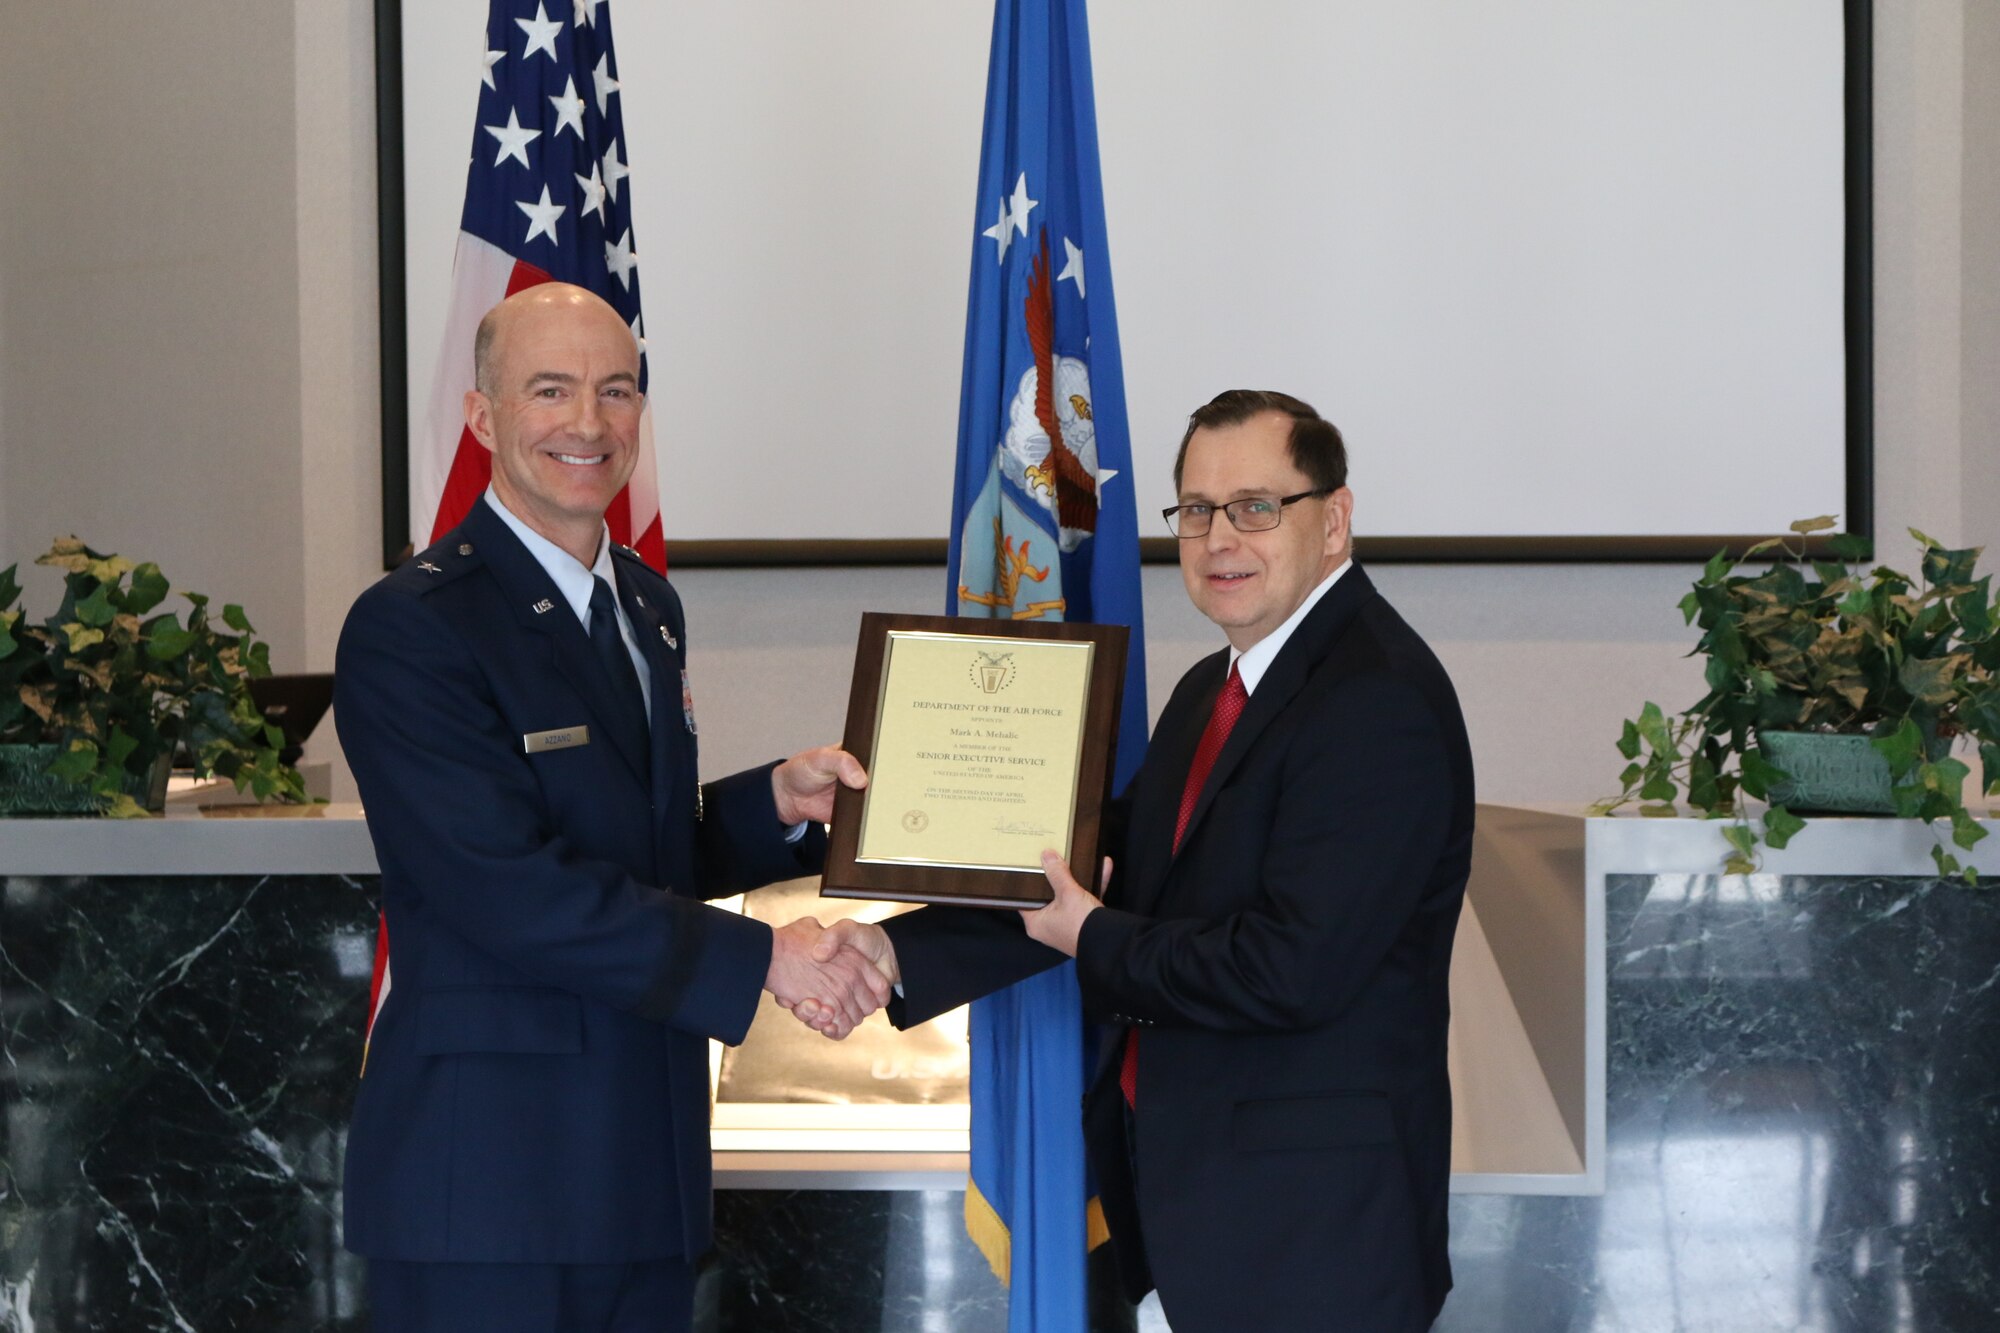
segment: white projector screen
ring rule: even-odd
[[[1845,32],[1841,0],[1093,0],[1090,17],[1112,268],[1116,274],[1141,531],[1163,536],[1173,452],[1189,410],[1226,387],[1283,388],[1312,402],[1347,435],[1362,539],[1515,539],[1516,555],[1567,539],[1688,538],[1781,531],[1796,517],[1849,510]],[[668,542],[937,539],[947,532],[968,267],[994,201],[974,198],[992,7],[974,0],[612,0]],[[412,448],[422,447],[484,51],[485,0],[405,0],[401,14],[408,401]]]

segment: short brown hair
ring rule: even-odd
[[[1310,481],[1314,490],[1333,491],[1347,485],[1347,458],[1343,439],[1338,429],[1304,401],[1282,392],[1238,389],[1223,392],[1191,414],[1176,457],[1173,474],[1177,492],[1180,485],[1189,442],[1197,429],[1239,425],[1262,413],[1276,411],[1292,418],[1288,452],[1293,463]]]

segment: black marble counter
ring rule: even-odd
[[[1454,1293],[1439,1326],[1450,1333],[1593,1330],[1992,1330],[2000,1316],[2000,895],[1930,881],[1613,875],[1607,886],[1608,1190],[1595,1198],[1460,1196],[1453,1204]],[[10,877],[0,881],[0,1329],[9,1333],[365,1329],[360,1264],[338,1248],[338,1179],[373,937],[373,882],[362,876]],[[958,1194],[942,1192],[739,1191],[717,1198],[720,1252],[699,1291],[700,1328],[711,1330],[1000,1330],[1005,1296],[961,1232]]]

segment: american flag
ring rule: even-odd
[[[623,117],[608,0],[491,0],[486,28],[475,125],[444,337],[425,421],[417,424],[410,453],[412,514],[426,546],[458,523],[488,486],[489,456],[463,423],[462,395],[473,386],[473,337],[482,314],[506,296],[544,281],[559,280],[586,288],[605,298],[629,324],[641,350],[641,390],[647,374]],[[632,546],[656,568],[666,568],[650,410],[641,422],[639,460],[631,481],[606,514],[613,540]]]
[[[548,0],[492,0],[487,21],[475,128],[443,342],[425,420],[414,429],[410,460],[413,525],[431,544],[460,522],[489,485],[490,457],[463,422],[463,394],[474,386],[473,343],[478,323],[487,310],[510,294],[550,280],[569,282],[603,296],[629,324],[641,354],[641,391],[648,378],[620,93],[607,0],[557,0],[551,17]],[[613,540],[634,547],[655,569],[666,570],[650,409],[641,417],[638,466],[606,516]],[[392,986],[386,914],[380,918],[367,1027],[369,1035]]]

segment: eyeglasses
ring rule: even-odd
[[[1332,493],[1331,488],[1322,488],[1282,497],[1254,496],[1239,499],[1220,506],[1204,503],[1191,503],[1166,508],[1161,512],[1170,529],[1180,539],[1190,539],[1205,536],[1210,532],[1214,515],[1219,508],[1238,532],[1268,531],[1279,526],[1285,508],[1305,498],[1322,497]]]

